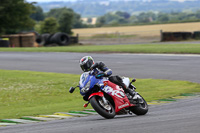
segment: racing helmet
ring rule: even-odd
[[[81,58],[80,62],[80,66],[83,71],[86,72],[90,71],[91,66],[94,64],[94,61],[92,57],[90,56],[85,56]]]

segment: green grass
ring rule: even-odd
[[[56,47],[47,47],[29,48],[0,48],[0,51],[5,51],[30,52],[116,52],[135,53],[167,53],[186,54],[200,54],[200,44],[142,44],[138,45],[88,45],[74,46]]]
[[[69,87],[78,85],[80,75],[65,74],[53,73],[37,72],[27,71],[5,70],[0,70],[0,119],[7,118],[20,118],[21,116],[25,116],[43,114],[51,114],[57,112],[63,112],[73,110],[83,110],[83,104],[86,103],[82,98],[82,97],[79,93],[78,87],[72,95],[68,91]],[[200,84],[183,81],[156,80],[154,79],[138,79],[135,85],[137,87],[137,91],[148,101],[162,99],[180,95],[184,93],[195,93],[200,92]]]
[[[52,113],[59,111],[68,111],[74,109],[80,109],[84,103],[81,98],[77,91],[73,94],[67,93],[69,87],[74,86],[78,84],[79,76],[77,75],[64,74],[50,73],[35,72],[23,71],[14,71],[0,70],[0,118],[17,118],[21,116],[28,115],[32,115]]]

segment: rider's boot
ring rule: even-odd
[[[129,94],[133,97],[134,97],[136,93],[133,89],[128,88],[126,89]]]

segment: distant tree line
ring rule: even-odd
[[[200,21],[200,10],[199,10],[195,12],[187,11],[189,12],[174,12],[168,13],[160,12],[154,13],[156,12],[143,12],[136,15],[130,15],[129,13],[125,12],[118,11],[116,12],[110,12],[100,17],[98,17],[96,26],[98,27],[105,26],[110,26],[125,25],[144,24],[151,24],[168,23],[172,23],[189,22],[193,22]]]
[[[45,13],[43,12],[41,7],[40,6],[36,6],[35,9],[35,11],[32,15],[31,13],[31,18],[35,20],[37,23],[35,27],[35,30],[40,33],[54,33],[60,31],[60,32],[64,32],[69,34],[73,34],[72,33],[71,29],[74,28],[84,28],[88,26],[82,22],[81,17],[79,14],[75,13],[72,9],[64,7],[65,8],[55,8],[50,10],[49,12]]]
[[[199,9],[200,5],[200,1],[198,0],[184,0],[184,2],[181,2],[177,0],[127,0],[78,0],[74,2],[69,1],[67,2],[59,0],[52,2],[38,3],[43,9],[45,12],[49,11],[52,7],[56,7],[56,8],[60,7],[65,7],[71,8],[76,12],[80,14],[84,17],[90,17],[101,16],[109,12],[114,11],[122,11],[130,13],[141,12],[155,11],[162,12],[166,12],[177,11],[182,12],[180,11],[188,10],[195,11]]]
[[[27,0],[0,0],[0,35],[3,34],[11,34],[18,33],[24,31],[36,31],[40,33],[47,33],[64,32],[70,34],[72,34],[71,28],[80,28],[87,27],[87,25],[83,24],[81,20],[81,16],[73,11],[72,9],[68,8],[61,8],[51,9],[48,13],[44,13],[41,7],[37,6],[34,5],[37,3],[29,3],[25,1]]]
[[[31,14],[34,7],[33,3],[28,3],[23,0],[0,0],[0,34],[6,34],[15,33],[23,30],[23,31],[27,30],[31,30],[33,27],[35,23],[35,21],[34,20],[30,18],[30,14]]]
[[[76,13],[70,8],[56,8],[52,9],[48,12],[44,13],[42,8],[34,3],[30,3],[25,0],[0,0],[0,34],[11,34],[20,32],[25,31],[36,31],[39,33],[47,33],[64,32],[70,34],[72,34],[71,28],[76,28],[98,27],[107,26],[129,25],[146,24],[168,23],[189,22],[200,21],[200,10],[194,12],[190,11],[186,12],[172,12],[168,13],[160,12],[142,12],[138,14],[131,14],[127,12],[119,11],[106,13],[105,15],[98,17],[96,25],[89,25],[82,22],[80,14]],[[89,22],[91,21],[91,17],[88,21]]]

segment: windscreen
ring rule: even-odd
[[[89,72],[86,72],[81,75],[79,85],[80,83],[80,87],[84,87],[85,83],[86,80],[89,75]]]

